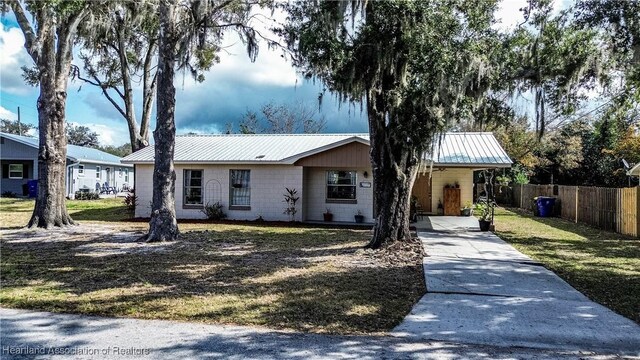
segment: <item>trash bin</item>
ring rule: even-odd
[[[28,188],[28,194],[29,198],[33,198],[37,197],[38,191],[38,180],[31,180],[27,182]]]
[[[29,192],[28,191],[28,185],[29,184],[26,183],[22,184],[22,196],[28,196]]]
[[[553,211],[555,203],[556,198],[552,197],[547,197],[539,196],[536,201],[538,212],[538,216],[541,217],[549,217],[553,216]]]

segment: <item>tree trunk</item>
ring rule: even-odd
[[[38,179],[38,192],[33,213],[28,225],[29,228],[37,227],[50,228],[54,226],[64,226],[74,224],[66,209],[65,187],[66,155],[67,145],[65,131],[65,113],[66,91],[56,89],[49,81],[40,81],[40,95],[38,101],[39,125]]]
[[[366,248],[377,249],[396,241],[404,241],[411,237],[409,226],[410,218],[410,203],[411,191],[417,174],[419,161],[418,152],[403,138],[401,131],[395,131],[391,125],[386,124],[385,119],[390,115],[377,106],[385,101],[377,101],[375,99],[384,95],[368,94],[367,101],[370,135],[371,156],[374,192],[374,209],[375,215],[374,234]]]
[[[156,129],[153,134],[155,142],[155,154],[153,184],[152,211],[149,232],[145,237],[147,242],[169,241],[176,240],[179,233],[175,212],[175,181],[176,177],[173,162],[175,143],[175,88],[173,83],[175,70],[177,40],[175,18],[175,4],[169,0],[162,0],[159,7],[159,13],[161,33],[159,46]]]
[[[31,228],[37,227],[48,228],[65,226],[74,224],[66,209],[65,189],[66,155],[67,144],[65,128],[66,87],[68,76],[70,60],[70,51],[67,59],[63,49],[63,54],[56,54],[56,43],[54,27],[47,24],[42,27],[42,47],[37,62],[40,74],[40,94],[37,104],[39,124],[38,179],[38,192],[34,209],[32,216],[27,226]]]

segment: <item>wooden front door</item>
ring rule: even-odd
[[[428,174],[418,174],[413,186],[412,195],[417,197],[418,205],[419,203],[420,210],[427,212],[432,212],[432,206],[431,181]]]

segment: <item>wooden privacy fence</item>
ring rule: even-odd
[[[627,235],[638,237],[640,233],[640,187],[628,188],[610,188],[552,185],[537,185],[527,184],[525,185],[514,185],[513,190],[513,205],[522,209],[533,210],[533,198],[539,196],[550,196],[556,198],[556,212],[562,218],[578,223],[583,223],[594,227]]]

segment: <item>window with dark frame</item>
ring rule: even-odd
[[[185,169],[184,172],[184,193],[183,204],[189,206],[199,206],[203,205],[203,193],[202,189],[203,177],[203,170],[199,170]]]
[[[23,173],[24,165],[22,164],[10,164],[9,167],[9,173],[8,175],[9,179],[23,179]]]
[[[101,166],[96,166],[96,179],[101,179]]]
[[[336,201],[356,201],[356,191],[357,171],[330,170],[332,171],[327,171],[327,178],[326,199],[329,201],[333,200]]]
[[[84,174],[84,165],[78,165],[78,176],[83,176]]]
[[[250,206],[251,189],[250,186],[250,170],[230,170],[230,206],[238,208],[246,208]]]

